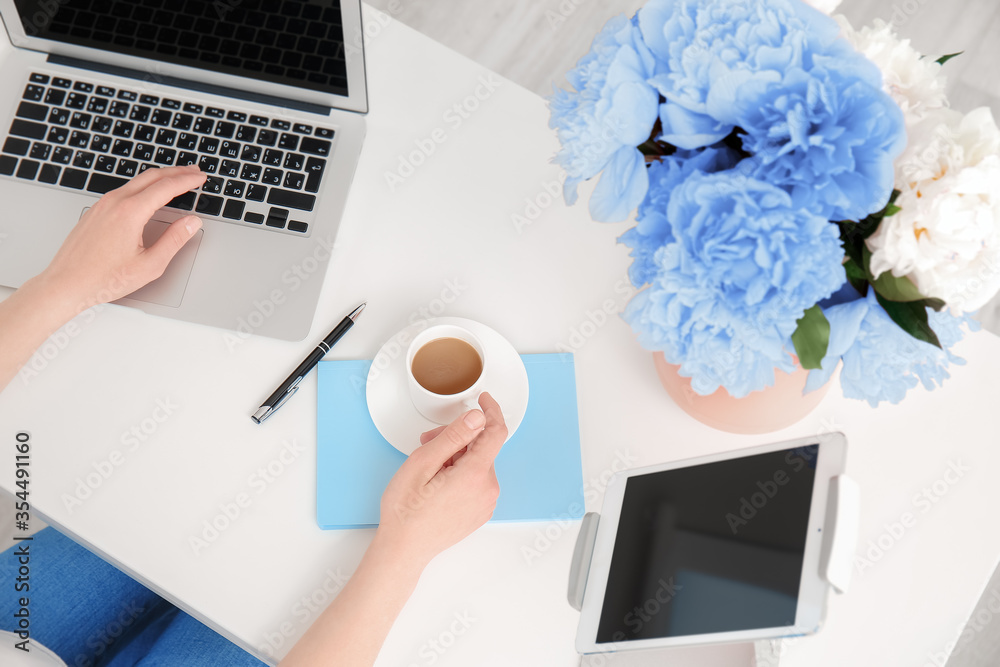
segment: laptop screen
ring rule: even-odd
[[[819,444],[635,476],[627,480],[596,642],[609,643],[788,626],[795,623]]]
[[[14,0],[27,36],[113,52],[344,96],[349,94],[345,50],[352,47],[346,43],[339,0]],[[357,43],[360,52],[361,34],[346,36]]]

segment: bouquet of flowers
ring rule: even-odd
[[[872,403],[897,402],[921,380],[929,389],[947,379],[949,363],[965,363],[948,351],[975,322],[968,317],[1000,290],[1000,133],[988,108],[963,115],[948,108],[941,71],[949,56],[936,61],[922,57],[884,23],[858,31],[799,0],[651,0],[632,18],[613,18],[596,37],[591,50],[567,76],[573,90],[557,90],[550,99],[551,123],[563,145],[555,160],[566,170],[565,199],[574,204],[580,182],[601,175],[589,201],[594,220],[623,221],[636,211],[636,225],[619,239],[632,250],[631,282],[644,289],[628,304],[624,316],[645,348],[663,352],[700,395],[724,387],[734,398],[773,385],[775,368],[791,372],[797,363],[810,371],[806,391],[825,385],[841,361],[843,394]]]

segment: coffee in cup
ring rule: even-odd
[[[407,375],[411,398],[418,411],[430,420],[440,424],[447,424],[469,409],[477,408],[486,368],[486,360],[481,342],[471,331],[455,325],[435,325],[417,335],[409,346],[407,354]]]

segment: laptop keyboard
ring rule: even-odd
[[[201,189],[178,196],[166,206],[249,226],[307,234],[309,224],[301,219],[311,217],[336,134],[332,129],[194,103],[33,72],[29,78],[0,153],[0,175],[101,195],[118,187],[149,168],[196,164],[209,176]]]

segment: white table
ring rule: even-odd
[[[850,593],[832,600],[826,629],[789,645],[781,665],[922,665],[957,636],[1000,558],[1000,533],[992,529],[1000,499],[1000,453],[995,432],[995,379],[1000,376],[1000,339],[975,334],[958,348],[971,364],[956,369],[943,391],[913,391],[902,406],[876,409],[843,399],[836,388],[815,413],[797,426],[772,436],[746,437],[713,432],[680,413],[658,384],[650,355],[636,344],[627,325],[603,310],[619,311],[627,301],[627,251],[614,241],[628,226],[591,223],[585,204],[569,209],[547,193],[559,172],[549,161],[557,148],[544,101],[405,27],[368,12],[371,115],[367,140],[309,342],[295,344],[254,337],[244,340],[219,330],[161,319],[118,306],[81,316],[36,378],[14,382],[0,397],[0,437],[6,442],[20,429],[32,431],[32,504],[43,517],[241,645],[264,655],[281,657],[359,562],[371,531],[321,531],[314,519],[315,374],[294,399],[262,427],[247,417],[310,346],[359,301],[370,303],[358,326],[332,351],[333,358],[370,358],[386,338],[422,314],[471,316],[500,330],[522,353],[575,349],[588,511],[598,511],[608,471],[743,447],[838,427],[850,437],[849,471],[863,487],[862,549],[910,511],[917,519],[876,564],[858,576]],[[578,523],[557,521],[488,526],[432,563],[384,647],[379,665],[578,665],[573,643],[578,615],[564,600],[568,567]],[[738,644],[615,658],[609,664],[749,665],[753,647]],[[953,461],[970,467],[926,513],[914,505],[913,496],[946,474]],[[411,156],[422,164],[392,190],[385,177]],[[235,517],[216,536],[203,532],[207,521],[224,525],[226,509]],[[534,217],[530,225],[515,225],[514,214]],[[437,140],[432,156],[412,153]],[[12,491],[12,474],[3,472],[2,489]]]

